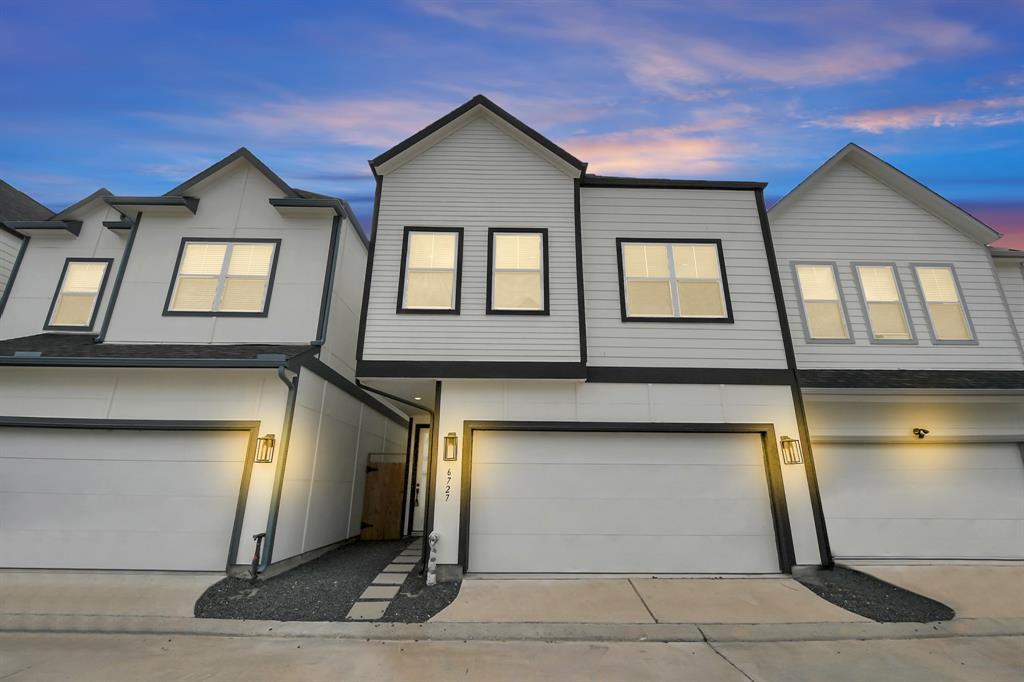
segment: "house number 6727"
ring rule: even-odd
[[[447,471],[447,478],[445,490],[445,499],[446,501],[450,499],[451,486],[452,476],[452,470],[449,468]]]

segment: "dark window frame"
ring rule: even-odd
[[[180,243],[162,314],[167,317],[268,317],[281,247],[282,239],[244,238],[235,238],[183,237]],[[246,312],[232,311],[228,312],[214,311],[181,311],[169,309],[176,286],[185,247],[189,243],[215,243],[234,244],[251,243],[274,244],[274,252],[267,284],[267,288],[262,311]]]
[[[487,261],[486,300],[486,315],[550,315],[549,272],[548,228],[489,228],[487,243],[488,254]],[[540,234],[542,252],[541,257],[543,300],[542,308],[537,309],[501,309],[493,307],[494,251],[494,234]]]
[[[620,237],[615,240],[621,322],[663,323],[678,323],[699,324],[703,323],[718,324],[731,324],[735,322],[724,257],[723,243],[721,239],[673,238],[658,238]],[[622,245],[631,243],[642,244],[697,244],[714,245],[717,250],[722,289],[726,310],[726,317],[679,317],[629,316],[627,310],[625,293],[626,289],[622,252]]]
[[[49,331],[71,331],[90,332],[94,327],[103,298],[114,260],[113,258],[91,258],[67,257],[65,261],[45,319],[44,330]],[[53,314],[64,283],[67,272],[70,264],[79,262],[90,263],[102,263],[106,264],[103,277],[98,289],[88,325],[60,325],[51,323]]]
[[[424,314],[459,315],[461,311],[461,291],[463,260],[463,254],[465,231],[463,227],[446,227],[406,226],[403,230],[403,236],[400,262],[396,314]],[[454,281],[454,307],[449,309],[437,309],[409,308],[404,305],[409,235],[414,232],[429,233],[453,233],[457,235],[457,242]]]

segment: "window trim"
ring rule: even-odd
[[[618,270],[618,282],[621,322],[712,324],[731,324],[735,322],[724,258],[722,239],[670,238],[656,238],[620,237],[615,240],[616,257]],[[629,243],[650,244],[695,244],[714,245],[717,250],[722,289],[726,311],[725,317],[677,317],[629,316],[627,312],[625,289],[625,279],[622,252],[622,246]]]
[[[398,291],[396,310],[396,314],[424,314],[459,315],[461,310],[461,291],[463,260],[464,234],[465,230],[461,227],[444,227],[404,226],[399,272]],[[409,235],[414,232],[439,233],[453,233],[457,235],[457,242],[454,283],[454,307],[450,309],[435,309],[409,308],[404,305]]]
[[[241,238],[183,237],[180,243],[162,315],[168,317],[268,317],[281,247],[282,239]],[[262,311],[254,312],[230,311],[226,312],[216,311],[181,311],[169,309],[177,283],[185,247],[189,243],[213,243],[238,244],[249,243],[274,244],[274,252],[269,275],[267,281],[267,290]]]
[[[850,264],[858,290],[866,327],[868,332],[868,339],[871,344],[882,345],[918,345],[919,341],[917,337],[914,321],[910,314],[908,301],[899,268],[895,262],[867,261],[857,261]],[[878,339],[874,332],[869,313],[868,303],[859,272],[860,266],[869,267],[887,267],[891,268],[901,301],[903,311],[910,335],[909,339]]]
[[[803,327],[805,342],[809,344],[852,344],[856,343],[840,275],[837,261],[790,261],[794,289],[798,298],[798,307]],[[816,266],[826,266],[831,267],[835,283],[842,314],[846,326],[847,338],[818,338],[812,336],[808,316],[806,310],[806,301],[799,278],[798,270],[801,265]]]
[[[923,310],[933,345],[979,345],[976,330],[965,300],[962,287],[953,263],[923,262],[914,262],[909,264],[914,276],[914,280]],[[918,267],[946,268],[950,270],[961,308],[971,335],[971,339],[939,339],[936,333],[928,304],[918,271]]]
[[[103,298],[114,260],[113,258],[67,257],[65,261],[46,316],[43,329],[47,331],[68,331],[91,332],[94,327]],[[98,289],[88,325],[61,325],[51,324],[52,318],[59,295],[60,296],[69,265],[74,262],[97,263],[102,263],[106,264],[103,277]]]
[[[487,250],[486,315],[550,315],[549,272],[548,228],[488,228]],[[542,307],[538,309],[506,309],[493,307],[494,251],[494,234],[538,234],[541,238],[541,258],[543,298]]]

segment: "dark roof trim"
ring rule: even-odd
[[[547,378],[556,379],[584,379],[587,375],[586,367],[582,363],[572,362],[508,362],[476,361],[376,361],[360,360],[357,365],[357,375],[361,378],[504,378],[533,379]]]
[[[587,164],[571,154],[497,105],[485,96],[478,94],[459,107],[373,159],[369,162],[372,168],[376,168],[469,112],[477,106],[481,106],[500,118],[555,155],[581,172],[585,171]]]
[[[181,195],[187,190],[226,167],[237,160],[245,159],[259,170],[288,197],[299,197],[298,193],[246,148],[242,147],[236,151],[167,192],[165,196]]]
[[[46,221],[6,221],[2,224],[22,236],[27,236],[22,233],[21,230],[44,231],[51,231],[56,232],[65,231],[76,237],[80,234],[82,226],[82,221],[70,220],[50,220]]]
[[[317,358],[313,357],[307,357],[302,360],[300,364],[304,368],[309,370],[329,383],[359,400],[379,413],[403,427],[407,425],[408,416],[400,413],[375,398],[363,389]]]
[[[689,368],[677,367],[588,367],[587,372],[587,381],[595,383],[661,383],[706,384],[773,385],[792,385],[793,375],[789,369],[765,369],[753,368],[747,369],[704,367]]]
[[[112,221],[104,221],[103,226],[112,231],[117,232],[128,231],[134,228],[134,223],[124,215],[120,220]]]
[[[64,357],[19,355],[13,356],[0,356],[0,365],[33,366],[94,367],[159,368],[275,368],[287,363],[287,358],[272,354],[261,357],[241,359],[207,358],[128,358],[106,357]]]
[[[61,220],[77,211],[79,209],[100,197],[107,197],[112,196],[112,192],[105,188],[101,188],[52,216],[49,220]]]
[[[833,370],[799,370],[800,384],[805,388],[824,388],[828,389],[865,388],[951,389],[974,390],[997,389],[1024,389],[1024,371],[1020,370],[864,370],[837,369]]]
[[[994,258],[1024,259],[1024,250],[989,246],[990,255]]]
[[[199,201],[198,197],[165,195],[148,197],[142,196],[110,196],[105,198],[106,203],[113,207],[126,206],[178,206],[183,207],[190,211],[194,215],[196,213]]]
[[[697,180],[649,178],[636,178],[585,174],[581,180],[581,186],[629,188],[698,189],[711,189],[755,191],[766,187],[768,183],[760,182],[737,181]]]
[[[360,224],[347,202],[341,199],[332,197],[312,198],[289,197],[285,198],[270,198],[269,203],[276,208],[328,208],[333,209],[336,215],[348,220],[364,245],[368,247],[369,241]]]

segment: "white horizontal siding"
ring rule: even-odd
[[[487,120],[478,117],[383,179],[363,354],[365,360],[476,361],[579,361],[579,341],[575,260],[573,180]],[[463,227],[465,231],[460,315],[396,314],[403,233],[405,226]],[[550,308],[549,316],[486,315],[487,233],[491,227],[548,228]]]
[[[1020,337],[1024,338],[1024,261],[1020,260],[1000,259],[995,259],[996,270],[1012,316]]]
[[[0,231],[0,297],[2,297],[9,282],[13,267],[22,244],[23,240],[5,231]]]
[[[763,368],[786,368],[785,357],[767,257],[753,192],[740,191],[584,187],[581,191],[581,207],[588,352],[588,365],[599,366]],[[721,239],[735,323],[622,322],[616,243],[618,237]]]
[[[996,284],[996,275],[985,248],[847,161],[826,172],[799,200],[770,218],[797,359],[800,368],[941,369],[1021,369],[1024,363],[1007,311]],[[849,313],[854,344],[807,344],[792,275],[792,261],[837,261],[841,288]],[[910,316],[918,341],[912,345],[872,344],[851,263],[862,261],[895,262],[907,300]],[[978,339],[978,345],[936,345],[931,342],[926,310],[919,294],[910,263],[953,263]]]

